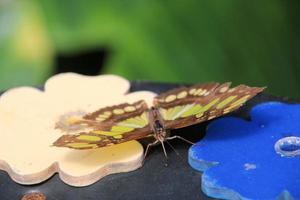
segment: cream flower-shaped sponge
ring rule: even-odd
[[[97,181],[101,178],[109,174],[129,171],[137,169],[141,166],[143,154],[143,148],[141,144],[136,141],[132,141],[121,144],[108,147],[90,150],[77,150],[65,148],[59,148],[52,146],[52,143],[64,133],[60,130],[55,128],[55,124],[62,115],[69,112],[92,112],[102,107],[127,102],[131,103],[138,100],[144,99],[150,105],[155,94],[151,92],[143,91],[128,93],[130,85],[129,81],[114,75],[104,75],[92,77],[80,75],[72,73],[65,73],[50,78],[46,83],[43,91],[30,87],[22,87],[9,90],[0,96],[0,169],[6,171],[14,181],[23,184],[34,184],[39,183],[47,179],[57,172],[62,180],[66,183],[73,186],[85,186],[93,183]]]

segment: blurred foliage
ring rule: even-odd
[[[0,89],[5,89],[9,87],[24,85],[37,85],[42,83],[49,75],[50,69],[52,62],[52,52],[51,43],[46,35],[45,23],[42,20],[39,7],[31,2],[21,1],[9,1],[0,3]]]
[[[299,76],[300,72],[300,21],[298,15],[300,2],[296,1],[269,0],[259,1],[249,1],[229,0],[225,1],[213,0],[181,0],[163,1],[153,0],[149,1],[143,0],[104,1],[94,0],[86,1],[72,0],[47,0],[33,1],[7,1],[0,10],[0,89],[16,85],[41,84],[44,79],[51,75],[51,68],[55,55],[62,53],[67,54],[97,47],[102,47],[111,52],[105,65],[104,73],[114,73],[133,80],[140,79],[168,82],[180,82],[231,81],[235,84],[243,83],[260,86],[268,86],[268,92],[279,95],[287,95],[299,98],[300,82]]]

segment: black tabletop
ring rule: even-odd
[[[187,161],[188,150],[190,145],[181,141],[172,140],[171,144],[179,154],[178,156],[169,146],[166,146],[169,158],[167,162],[164,157],[161,147],[159,145],[152,148],[145,161],[144,166],[132,172],[109,175],[103,178],[99,181],[92,185],[78,188],[67,185],[60,180],[57,174],[48,180],[42,183],[36,185],[26,186],[18,184],[12,181],[5,171],[0,171],[0,200],[15,200],[20,199],[26,193],[35,191],[44,193],[47,197],[47,200],[106,200],[113,199],[132,200],[137,199],[154,200],[166,200],[170,199],[175,200],[211,199],[204,195],[201,190],[201,173],[191,168]],[[263,93],[258,95],[247,103],[241,109],[229,115],[239,116],[244,118],[248,118],[248,113],[252,106],[259,103],[267,101],[274,101],[297,102],[285,98],[272,96]],[[209,121],[201,124],[182,129],[175,130],[171,133],[175,135],[180,135],[194,142],[198,141],[204,136],[206,127]],[[137,81],[132,83],[131,91],[148,90],[159,93],[178,86],[178,84],[163,84]],[[144,146],[148,141],[141,141]],[[166,166],[166,162],[169,164]]]

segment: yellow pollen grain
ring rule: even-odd
[[[176,97],[175,95],[168,95],[170,96],[166,97],[165,101],[168,103],[173,101],[177,98]]]

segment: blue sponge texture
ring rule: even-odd
[[[202,140],[191,147],[189,151],[189,164],[195,169],[203,172],[202,179],[202,191],[211,197],[220,199],[241,200],[253,199],[258,200],[284,199],[288,200],[295,199],[300,199],[300,104],[288,104],[277,102],[266,102],[255,106],[250,113],[251,119],[249,120],[233,117],[227,117],[218,119],[209,124],[206,135]]]

